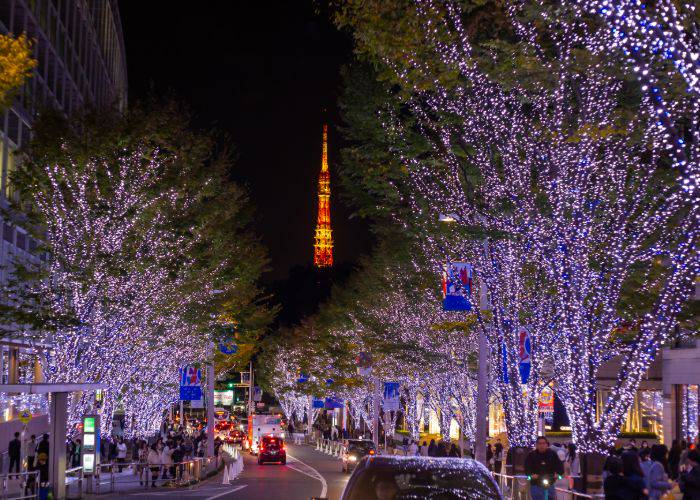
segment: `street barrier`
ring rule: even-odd
[[[505,500],[530,500],[529,482],[526,475],[518,475],[514,476],[498,473],[491,473],[496,480]],[[604,499],[604,494],[587,494],[565,488],[555,487],[556,493],[556,500],[572,500],[595,499]]]
[[[83,466],[73,468],[65,470],[65,482],[66,488],[65,493],[67,498],[81,498],[83,490],[83,481],[84,477]]]
[[[0,494],[3,499],[11,498],[16,500],[23,499],[34,499],[38,498],[39,490],[39,471],[32,471],[30,472],[23,472],[11,474],[5,474],[0,477],[1,489]]]

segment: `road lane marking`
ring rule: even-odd
[[[245,483],[244,485],[240,485],[233,488],[227,490],[223,492],[206,498],[205,500],[213,500],[220,497],[240,490],[248,486]]]
[[[292,466],[288,463],[287,467],[298,472],[320,481],[322,485],[322,491],[320,496],[323,498],[327,496],[327,483],[324,477],[313,467],[305,463],[297,458],[287,454],[287,457],[292,458],[294,461],[299,463],[312,470],[316,474],[312,474],[308,472]]]

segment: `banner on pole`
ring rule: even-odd
[[[312,401],[312,408],[317,409],[322,409],[325,407],[325,403],[324,399],[316,398],[314,397]]]
[[[202,399],[201,380],[201,369],[191,365],[189,365],[180,369],[180,400],[186,400],[193,401]]]
[[[327,397],[325,398],[324,407],[326,409],[341,409],[344,407],[344,403],[342,399],[343,398],[333,397]]]
[[[549,386],[545,386],[542,391],[538,403],[538,411],[545,413],[554,413],[554,393],[553,389]]]
[[[443,309],[446,311],[471,311],[472,307],[469,297],[471,293],[473,268],[471,264],[460,262],[448,262],[443,273]]]
[[[257,386],[256,385],[253,389],[253,401],[258,402],[262,400],[262,392],[263,392],[261,388]]]
[[[400,395],[399,386],[400,386],[398,382],[384,382],[384,390],[382,406],[385,411],[398,411],[400,408]]]
[[[521,327],[518,332],[518,354],[519,360],[518,367],[521,383],[524,384],[528,382],[531,369],[531,338],[529,332],[525,327]],[[502,378],[504,383],[509,383],[508,370],[508,357],[505,342],[502,345]]]

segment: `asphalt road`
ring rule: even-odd
[[[258,465],[256,458],[244,451],[244,472],[229,485],[222,485],[222,474],[220,474],[188,490],[173,490],[169,489],[140,491],[131,494],[111,495],[110,498],[145,498],[169,500],[173,499],[232,500],[244,499],[267,500],[307,500],[324,495],[330,500],[338,500],[350,475],[341,472],[340,460],[315,451],[312,446],[295,446],[287,443],[287,465],[272,464]]]

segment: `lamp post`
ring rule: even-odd
[[[478,363],[476,404],[475,447],[474,451],[476,460],[487,466],[486,453],[486,443],[488,436],[487,420],[488,414],[488,367],[489,351],[488,342],[483,328],[479,328],[478,351]],[[485,310],[489,309],[485,281],[479,278],[480,288],[480,302],[479,306],[481,310]],[[439,215],[439,222],[449,223],[461,221],[461,218],[455,214]],[[486,239],[483,242],[485,257],[489,255],[488,243]]]

